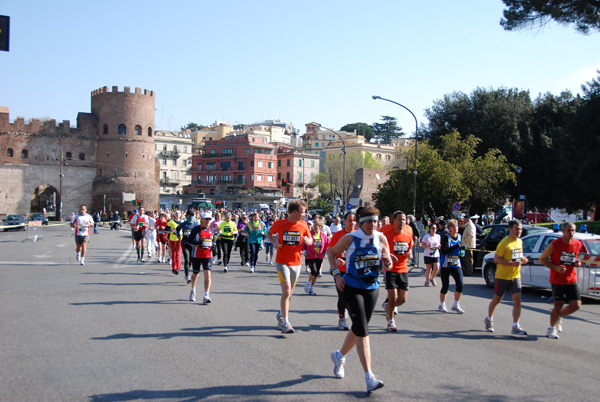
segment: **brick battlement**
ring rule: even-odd
[[[107,85],[103,87],[95,90],[91,92],[92,97],[104,94],[113,93],[120,93],[131,94],[131,88],[126,85],[121,93],[118,86],[112,86],[112,92]],[[136,87],[133,93],[146,96],[154,97],[154,92],[150,90],[144,89],[142,95],[142,90]]]
[[[57,123],[55,119],[40,120],[39,118],[31,118],[29,123],[26,123],[24,117],[18,116],[12,124],[9,120],[9,115],[8,108],[3,107],[0,111],[0,131],[5,132],[15,132],[31,134],[41,131],[59,132],[66,133],[71,133],[75,129],[71,127],[70,120],[63,120],[62,123]]]

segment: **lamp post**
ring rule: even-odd
[[[417,157],[418,135],[418,122],[416,117],[410,109],[403,105],[397,102],[378,96],[372,96],[373,100],[383,100],[388,102],[393,103],[403,108],[409,112],[413,117],[415,121],[415,154],[414,169],[413,173],[414,177],[413,192],[413,216],[417,217],[416,216],[416,200],[417,178]]]
[[[345,141],[341,135],[333,130],[323,126],[319,124],[319,127],[331,132],[339,137],[342,142],[343,164],[343,172],[342,193],[342,197],[343,207],[345,210],[346,206],[346,192],[345,194],[346,184],[346,150]]]
[[[517,199],[520,199],[520,179],[520,175],[522,172],[522,168],[519,166],[518,165],[515,169],[515,171],[517,175]]]

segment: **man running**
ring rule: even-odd
[[[130,223],[134,232],[135,245],[138,257],[136,262],[141,263],[145,262],[144,257],[144,250],[146,230],[149,226],[149,221],[148,217],[145,213],[144,207],[140,208],[138,213],[133,216]]]
[[[393,216],[392,224],[384,225],[381,230],[388,242],[391,252],[396,258],[391,267],[386,267],[384,274],[385,285],[387,292],[388,301],[386,306],[387,330],[391,332],[397,331],[394,319],[394,310],[406,302],[409,287],[408,282],[408,260],[412,259],[413,249],[413,232],[407,224],[407,217],[405,213],[401,211],[396,211]]]
[[[511,334],[518,335],[527,335],[527,332],[520,326],[519,322],[521,311],[521,291],[522,291],[520,270],[521,264],[525,264],[529,261],[523,254],[522,240],[520,238],[522,231],[522,224],[517,220],[512,219],[509,223],[509,235],[504,238],[498,245],[494,255],[494,262],[497,264],[494,296],[488,307],[488,315],[484,320],[486,332],[494,332],[493,323],[493,315],[497,306],[501,301],[505,293],[508,292],[512,295],[513,305],[513,323]]]
[[[576,228],[575,224],[571,222],[567,222],[562,225],[562,237],[551,242],[544,251],[540,257],[539,262],[550,269],[550,276],[549,281],[552,287],[554,298],[554,306],[550,316],[550,326],[547,332],[548,338],[559,339],[558,332],[562,332],[562,318],[580,309],[582,303],[578,283],[577,273],[574,267],[579,267],[583,265],[582,261],[578,260],[578,256],[582,246],[581,242],[574,238]],[[570,304],[563,308],[565,301]]]
[[[91,215],[87,214],[87,209],[85,205],[81,205],[80,208],[79,213],[71,219],[70,224],[75,230],[76,253],[76,258],[80,263],[80,265],[85,265],[84,259],[86,254],[90,232],[89,231],[90,226],[94,228],[94,221]]]
[[[191,279],[191,288],[189,300],[196,301],[196,285],[201,266],[204,272],[204,292],[203,304],[207,304],[212,303],[209,293],[211,284],[211,272],[213,259],[212,252],[215,245],[215,241],[214,230],[211,228],[212,212],[204,212],[201,214],[200,225],[194,227],[187,239],[187,243],[193,246],[191,257],[193,272]]]
[[[277,251],[276,260],[276,266],[281,286],[282,294],[280,302],[280,310],[276,316],[278,327],[282,333],[293,333],[294,330],[288,319],[290,301],[301,270],[301,251],[303,242],[308,246],[312,245],[313,241],[307,224],[303,219],[307,206],[306,202],[302,200],[293,200],[288,205],[288,217],[275,222],[271,228],[267,231],[267,237]]]

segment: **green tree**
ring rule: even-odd
[[[315,176],[313,181],[310,186],[314,188],[318,186],[320,192],[322,196],[330,196],[331,192],[331,186],[329,176],[326,172],[320,172]]]
[[[194,131],[197,130],[201,130],[205,128],[207,128],[207,126],[201,125],[198,124],[193,122],[189,122],[186,126],[183,126],[182,125],[181,130],[185,130],[189,129]]]
[[[340,128],[340,131],[352,132],[356,130],[357,134],[365,137],[366,140],[369,141],[375,136],[375,132],[372,126],[366,123],[354,123],[350,124],[347,124]]]
[[[318,212],[321,215],[325,215],[333,211],[333,203],[328,199],[322,197],[316,198],[309,201],[309,210]]]
[[[574,24],[577,31],[584,34],[588,34],[591,30],[600,31],[600,6],[598,0],[502,0],[507,8],[503,12],[504,18],[501,19],[500,24],[505,30],[512,31],[526,28],[543,26],[553,20],[558,23],[567,25]]]
[[[383,115],[385,116],[381,116],[382,123],[373,123],[373,127],[375,134],[375,139],[382,139],[384,143],[390,143],[392,138],[396,138],[400,137],[404,135],[402,128],[397,125],[397,118],[390,116]]]
[[[355,173],[357,169],[366,168],[381,169],[381,162],[375,158],[369,153],[364,154],[360,151],[353,151],[346,154],[345,182],[344,179],[344,160],[343,153],[331,153],[327,155],[326,164],[326,171],[327,177],[333,184],[333,189],[334,196],[338,196],[345,200],[347,200],[352,192],[355,180]],[[345,189],[345,195],[343,192]]]

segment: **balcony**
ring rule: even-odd
[[[202,156],[205,158],[209,158],[226,157],[235,157],[235,153],[204,153]]]
[[[160,152],[162,157],[174,158],[178,158],[181,156],[180,152],[176,151],[168,151],[164,150]]]
[[[169,185],[176,186],[180,184],[180,182],[178,179],[176,180],[168,178],[164,178],[164,177],[160,179],[160,185]]]

